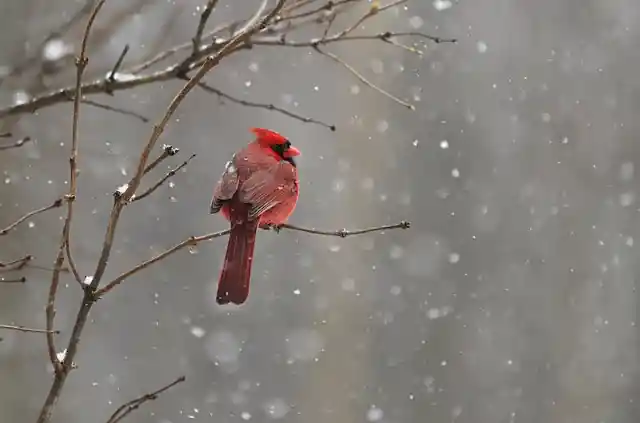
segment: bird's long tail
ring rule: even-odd
[[[220,274],[216,299],[217,304],[225,304],[229,303],[240,304],[244,303],[248,296],[252,263],[258,225],[258,220],[248,220],[246,217],[249,213],[244,213],[243,219],[231,219],[231,231],[229,237],[223,266]]]

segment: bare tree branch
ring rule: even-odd
[[[330,17],[329,16],[328,21],[323,32],[322,40],[323,39],[325,39],[327,37],[330,30],[334,22],[338,15],[336,13],[332,13]]]
[[[124,48],[113,67],[107,78],[107,82],[111,83],[115,82],[115,76],[118,71],[120,68],[125,57],[129,50],[129,44],[126,44]],[[107,93],[113,95],[113,91],[109,89],[108,85],[107,88],[108,89]]]
[[[45,308],[46,318],[46,326],[47,330],[52,330],[54,326],[56,296],[64,260],[63,250],[59,249],[54,266],[53,274],[49,289],[47,303]],[[63,377],[63,369],[60,362],[57,357],[54,336],[50,331],[47,335],[47,350],[49,358],[54,370],[54,384]],[[40,422],[47,422],[50,418],[54,405],[57,400],[57,396],[51,399],[48,397],[41,411],[41,415],[38,420]],[[43,417],[41,416],[45,413],[49,414]]]
[[[93,24],[97,15],[104,4],[106,0],[99,0],[96,4],[89,18],[83,37],[79,56],[76,59],[76,82],[73,106],[72,129],[72,143],[71,154],[69,159],[70,175],[70,186],[68,194],[65,197],[67,205],[67,216],[65,220],[60,248],[60,255],[64,247],[70,268],[77,282],[82,286],[82,279],[76,267],[72,256],[70,234],[73,216],[73,205],[76,199],[77,193],[77,180],[78,132],[80,109],[80,105],[82,97],[82,77],[88,63],[88,59],[86,53],[89,35]],[[53,272],[60,272],[59,268]]]
[[[13,278],[9,278],[9,279],[2,277],[0,277],[0,283],[5,284],[13,284],[24,283],[27,281],[26,277],[22,276],[23,277]]]
[[[12,149],[21,147],[31,140],[31,138],[27,136],[18,140],[13,143],[4,145],[0,145],[0,151]]]
[[[378,13],[407,2],[409,0],[397,0],[385,6],[380,6],[378,1],[372,3],[367,12],[362,16],[353,24],[338,34],[338,38],[342,37],[347,35],[358,28],[363,23],[368,19],[378,14]]]
[[[37,265],[32,263],[33,259],[33,255],[26,255],[18,259],[11,261],[4,262],[0,262],[0,273],[6,273],[21,270],[25,268],[48,271],[52,271],[53,269],[49,267]],[[23,283],[27,281],[26,277],[21,277],[17,278],[10,279],[4,278],[0,278],[0,283]],[[67,268],[63,268],[62,271],[68,272],[69,270]]]
[[[145,168],[143,174],[147,175],[146,174],[155,168],[163,161],[167,158],[178,154],[180,150],[177,148],[167,144],[162,146],[163,152],[161,155]]]
[[[213,10],[216,6],[219,0],[208,0],[208,1],[200,17],[199,23],[194,37],[192,40],[193,50],[192,55],[197,55],[200,49],[202,38],[203,32],[207,22]]]
[[[96,297],[100,298],[110,291],[125,280],[138,272],[184,248],[190,246],[194,246],[201,242],[223,236],[229,234],[231,230],[227,229],[222,231],[216,232],[201,236],[193,236],[188,238],[171,248],[136,266],[130,270],[122,274],[107,284],[103,288],[96,290]]]
[[[127,116],[133,117],[145,123],[149,123],[150,119],[136,112],[112,106],[97,102],[92,100],[82,99],[81,102],[94,107],[103,109],[109,111]]]
[[[304,11],[297,14],[291,14],[295,11],[316,2],[316,0],[304,0],[295,3],[286,8],[276,21],[276,23],[312,16],[314,17],[320,13],[335,11],[341,6],[358,3],[361,0],[345,0],[327,1],[315,8]]]
[[[11,330],[23,332],[28,333],[49,333],[51,332],[57,334],[61,333],[58,330],[50,331],[46,329],[39,329],[22,326],[0,324],[0,329]]]
[[[33,259],[33,255],[27,255],[21,258],[8,262],[0,262],[0,273],[18,270],[20,270],[27,266],[29,262]]]
[[[63,228],[50,286],[46,310],[47,343],[49,358],[54,370],[54,381],[36,422],[44,423],[49,421],[67,375],[71,367],[73,357],[69,360],[65,360],[61,363],[56,354],[55,344],[52,330],[54,325],[55,309],[55,301],[64,259],[65,249],[69,264],[76,280],[82,285],[82,281],[73,261],[69,245],[71,222],[73,215],[73,202],[76,196],[77,185],[77,160],[78,144],[77,137],[80,100],[82,96],[81,79],[88,60],[86,54],[86,48],[92,25],[97,15],[104,4],[106,0],[98,0],[93,9],[87,23],[82,42],[80,53],[76,61],[77,70],[73,114],[72,149],[69,161],[70,165],[70,188],[67,197],[67,216]]]
[[[133,275],[159,261],[186,247],[194,246],[201,242],[217,238],[229,234],[231,230],[224,230],[204,235],[189,237],[178,244],[125,272],[107,284],[96,292],[96,296],[100,298],[127,279]],[[410,227],[410,222],[403,221],[397,224],[382,226],[356,230],[349,230],[343,229],[335,231],[326,231],[286,224],[279,227],[279,228],[309,233],[319,235],[325,235],[343,237],[395,229],[406,229]]]
[[[208,92],[218,95],[219,97],[240,105],[253,108],[258,108],[275,111],[305,123],[313,123],[327,128],[332,131],[336,131],[336,126],[311,118],[302,116],[279,107],[271,103],[261,103],[239,99],[228,94],[204,82],[199,82],[197,86]]]
[[[145,123],[150,122],[148,118],[134,111],[131,111],[123,108],[111,106],[94,100],[88,100],[84,94],[80,100],[82,104],[86,104],[96,108],[98,108],[120,114],[133,117],[140,120]],[[67,101],[71,102],[75,102],[75,95],[71,93],[68,93]],[[108,94],[112,95],[112,93],[105,91],[105,94]]]
[[[320,47],[316,45],[314,48],[315,51],[324,56],[329,58],[335,62],[341,65],[354,75],[358,79],[364,84],[372,89],[389,98],[395,102],[411,110],[415,110],[415,106],[413,104],[406,102],[402,100],[378,86],[372,83],[354,68],[346,62],[334,54],[320,49]]]
[[[181,151],[177,148],[167,144],[162,146],[163,151],[156,159],[146,166],[143,172],[143,176],[147,174],[154,169],[166,159],[169,157],[177,155]],[[195,157],[194,153],[190,158],[176,169],[170,172],[156,184],[144,193],[139,196],[134,195],[127,203],[131,203],[149,195],[165,182],[169,178],[175,175],[175,173],[188,164],[191,159]],[[116,189],[114,196],[117,200],[125,193],[129,186],[129,184],[124,184]]]
[[[196,154],[192,154],[190,157],[181,164],[175,168],[171,170],[162,178],[152,186],[142,193],[143,194],[133,196],[130,201],[133,202],[141,200],[153,193],[156,190],[165,182],[170,178],[176,175],[178,171],[187,166],[192,159],[196,157]]]
[[[320,230],[313,228],[306,228],[290,224],[285,224],[281,226],[281,228],[318,235],[333,236],[344,238],[350,236],[365,234],[373,232],[383,232],[388,230],[401,229],[407,229],[411,227],[410,222],[406,221],[401,221],[400,223],[355,230],[350,230],[344,229],[327,231],[329,230]]]
[[[431,41],[437,44],[448,43],[457,43],[457,39],[451,38],[445,38],[433,36],[425,33],[415,32],[395,32],[387,31],[382,33],[365,35],[354,35],[342,36],[336,35],[304,41],[291,41],[278,37],[262,37],[253,39],[251,44],[255,45],[279,47],[302,48],[314,47],[319,45],[322,46],[339,42],[371,40],[372,41],[387,41],[394,38],[405,37],[412,37],[419,38]]]
[[[377,40],[420,54],[419,50],[398,42],[396,37],[412,37],[421,38],[439,43],[456,41],[417,32],[387,32],[379,34],[351,35],[368,19],[403,3],[408,0],[397,0],[387,5],[370,7],[354,24],[330,36],[325,33],[322,38],[303,41],[289,41],[284,36],[300,25],[313,25],[319,22],[333,22],[332,16],[324,17],[327,10],[335,14],[344,7],[364,2],[363,0],[338,0],[332,1],[306,0],[304,1],[292,2],[256,33],[261,33],[260,37],[247,37],[238,43],[232,40],[240,33],[232,31],[243,22],[239,21],[224,24],[207,33],[199,36],[198,50],[194,50],[194,38],[189,42],[181,44],[160,53],[151,59],[122,72],[111,73],[101,79],[82,84],[82,92],[87,95],[102,93],[111,93],[153,83],[174,79],[184,79],[187,73],[201,66],[209,55],[218,53],[226,49],[221,58],[241,50],[245,50],[255,46],[302,47],[314,48],[337,42],[363,40]],[[75,87],[68,87],[37,96],[24,103],[0,108],[0,118],[27,113],[65,101],[75,93]],[[410,109],[412,105],[392,96],[370,82],[344,61],[331,53],[321,52],[348,69],[364,83]],[[163,69],[146,74],[139,73],[189,48],[193,51],[185,58],[168,65]],[[205,14],[209,3],[213,3],[212,10],[216,2],[209,1],[200,16],[199,27],[202,22],[203,31],[208,18]],[[267,105],[266,109],[278,112],[299,120],[296,115]],[[317,2],[322,4],[310,10],[291,13]],[[260,107],[257,102],[248,102],[244,104],[236,102],[249,107]],[[231,31],[233,35],[228,38],[220,37],[224,31]],[[206,40],[211,40],[210,44],[201,45]],[[322,125],[331,129],[333,125]],[[227,48],[233,42],[235,46]],[[317,123],[314,119],[308,123]],[[300,22],[293,25],[291,21]]]
[[[185,381],[187,377],[181,376],[172,382],[157,390],[130,401],[120,406],[111,416],[106,423],[118,423],[128,415],[139,408],[143,404],[149,401],[156,400],[160,394],[170,389],[176,385]]]
[[[34,216],[45,212],[54,208],[59,208],[62,204],[62,199],[59,198],[49,205],[31,211],[22,216],[14,222],[3,229],[0,230],[0,237],[7,234],[18,226],[25,221]]]
[[[0,274],[3,273],[21,270],[27,266],[34,257],[30,255],[27,255],[13,261],[5,262],[0,262]],[[24,276],[18,277],[6,278],[0,275],[0,284],[15,284],[24,283],[28,280]]]

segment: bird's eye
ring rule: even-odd
[[[284,145],[285,149],[289,149],[291,147],[291,143],[288,139],[287,141],[285,141]]]

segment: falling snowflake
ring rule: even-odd
[[[197,338],[202,338],[205,334],[206,333],[204,329],[200,327],[196,326],[193,326],[191,329],[191,334]]]
[[[269,418],[274,419],[282,419],[287,415],[290,410],[290,406],[281,398],[275,398],[265,402],[263,405],[263,409],[265,413]]]
[[[43,55],[45,60],[50,61],[55,61],[59,60],[73,51],[73,47],[70,45],[59,39],[54,39],[47,42],[43,50]]]
[[[417,16],[412,16],[409,20],[409,22],[410,26],[414,29],[418,29],[420,28],[424,25],[424,21],[421,17],[416,15]]]
[[[367,412],[366,417],[367,421],[372,422],[377,422],[381,420],[384,416],[383,410],[375,406],[371,406],[371,407]]]
[[[433,7],[438,11],[442,11],[448,9],[452,7],[452,2],[449,0],[434,0],[433,3]]]

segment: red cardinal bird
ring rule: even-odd
[[[252,127],[251,131],[256,135],[256,139],[243,149],[236,153],[226,165],[225,171],[215,188],[210,210],[212,214],[220,211],[231,224],[231,228],[225,257],[219,280],[216,300],[218,304],[236,303],[241,305],[248,298],[251,268],[256,236],[258,227],[265,228],[284,224],[295,209],[299,193],[298,175],[294,157],[300,155],[300,151],[291,145],[288,139],[273,131]]]

